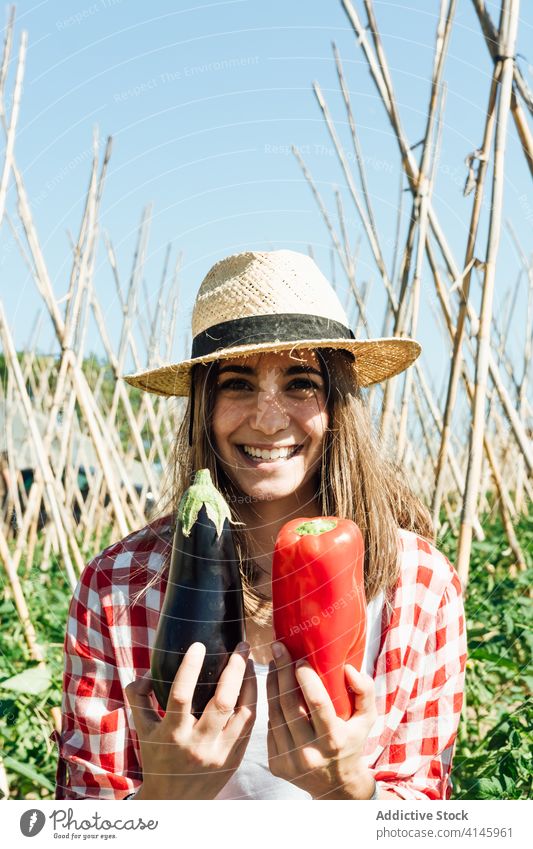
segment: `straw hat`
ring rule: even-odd
[[[333,288],[310,257],[289,249],[269,252],[246,252],[227,257],[214,265],[203,280],[195,302],[192,319],[192,350],[190,359],[130,375],[123,378],[133,386],[162,396],[181,396],[189,394],[191,368],[197,364],[263,352],[285,351],[293,349],[340,348],[355,354],[355,367],[359,386],[368,386],[396,375],[412,364],[422,350],[417,342],[406,338],[383,338],[356,341],[348,325],[348,319]]]

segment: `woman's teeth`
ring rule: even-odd
[[[254,447],[243,445],[242,450],[249,456],[266,460],[275,460],[281,458],[287,458],[293,455],[298,450],[299,446],[283,447],[270,450],[254,448]]]

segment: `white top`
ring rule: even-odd
[[[311,799],[311,795],[287,781],[272,775],[268,766],[267,743],[268,706],[266,694],[266,681],[269,665],[254,663],[258,689],[256,719],[244,757],[239,767],[215,799],[237,800],[254,799],[264,800],[279,799]],[[384,598],[381,592],[367,605],[367,635],[362,670],[372,677],[379,648],[381,633],[381,620]]]

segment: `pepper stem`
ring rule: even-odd
[[[188,537],[203,505],[205,506],[208,517],[212,520],[216,527],[218,537],[221,535],[225,519],[232,520],[228,504],[212,482],[210,471],[202,468],[195,473],[192,485],[187,489],[181,499],[178,509],[178,521],[181,521],[184,536]]]
[[[320,535],[337,527],[337,523],[335,520],[320,518],[305,521],[293,530],[295,533],[301,536],[306,535]]]

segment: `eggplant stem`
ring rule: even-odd
[[[202,506],[205,506],[207,515],[216,527],[217,537],[221,536],[225,519],[231,522],[231,516],[228,504],[212,482],[210,471],[202,468],[195,473],[193,483],[185,492],[181,499],[178,509],[178,519],[181,523],[183,535],[189,537],[193,526],[197,519]]]

